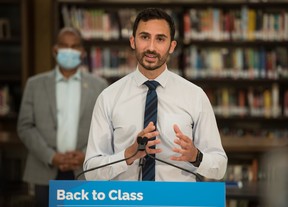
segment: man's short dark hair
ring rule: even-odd
[[[172,40],[174,40],[175,32],[175,25],[173,20],[171,16],[166,13],[163,9],[155,8],[149,8],[142,10],[137,16],[134,22],[133,29],[133,35],[135,38],[137,28],[138,28],[139,23],[141,20],[145,22],[155,19],[162,20],[162,19],[166,21],[168,24],[170,28],[171,41]]]

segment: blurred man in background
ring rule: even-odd
[[[71,28],[63,28],[58,35],[56,44],[53,48],[53,54],[57,63],[56,67],[51,71],[31,77],[28,81],[23,95],[18,122],[18,133],[20,138],[28,150],[28,156],[23,180],[35,185],[35,201],[37,207],[48,207],[49,194],[49,180],[69,180],[74,179],[75,174],[79,173],[82,169],[93,108],[97,97],[107,85],[106,81],[102,79],[81,71],[80,66],[86,54],[83,45],[81,35],[78,30]]]

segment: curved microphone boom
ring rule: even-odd
[[[109,163],[99,166],[85,170],[80,173],[76,176],[76,181],[82,175],[88,172],[95,170],[111,165],[124,161],[125,161],[133,157],[140,151],[145,151],[146,154],[153,159],[154,159],[157,161],[161,162],[179,169],[192,174],[195,176],[197,181],[202,181],[202,177],[198,174],[186,169],[173,164],[155,157],[154,157],[147,153],[146,148],[146,146],[149,140],[147,137],[143,137],[143,138],[139,136],[140,137],[137,137],[138,148],[135,152],[135,153],[130,156],[130,157],[119,160]],[[144,162],[143,158],[141,158],[139,163],[141,167],[142,166]]]
[[[111,165],[124,161],[125,161],[133,157],[140,151],[144,151],[145,149],[145,147],[148,141],[148,138],[144,137],[145,138],[139,137],[137,137],[138,148],[135,152],[135,153],[130,156],[130,157],[119,160],[109,163],[99,166],[85,170],[80,173],[76,176],[76,180],[78,180],[79,177],[84,174],[91,171],[95,170]]]

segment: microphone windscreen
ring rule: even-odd
[[[147,137],[143,137],[143,138],[139,136],[137,138],[137,143],[141,145],[147,145],[148,141],[148,138]]]

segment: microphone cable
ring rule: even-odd
[[[146,152],[146,149],[145,151],[147,155],[148,156],[153,159],[155,159],[155,160],[166,164],[179,169],[194,175],[196,177],[196,181],[200,181],[201,182],[203,178],[198,174],[186,169],[173,164],[166,161],[160,159],[153,156],[152,156]]]

